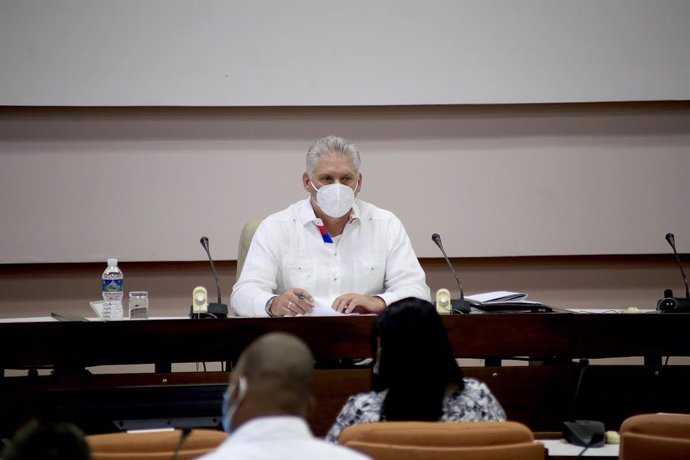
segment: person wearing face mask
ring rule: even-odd
[[[341,313],[377,313],[393,302],[406,297],[416,297],[430,300],[430,290],[406,232],[399,219],[393,213],[356,198],[362,189],[363,176],[360,170],[360,155],[355,145],[344,137],[330,136],[316,140],[309,148],[306,158],[306,169],[302,177],[302,186],[309,196],[284,210],[266,217],[256,230],[239,279],[233,289],[230,302],[235,314],[242,316],[293,316],[310,314],[316,308],[332,309]]]
[[[309,348],[299,339],[287,333],[271,333],[258,338],[244,351],[231,375],[230,383],[224,397],[222,422],[224,429],[231,435],[217,449],[201,458],[205,460],[236,459],[301,459],[364,460],[370,458],[346,448],[330,444],[313,436],[305,420],[311,401],[311,392],[313,377],[313,358]]]

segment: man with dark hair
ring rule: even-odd
[[[223,415],[223,427],[231,435],[218,449],[202,458],[206,460],[229,459],[308,459],[361,460],[368,458],[347,448],[330,444],[313,437],[305,420],[312,398],[313,368],[313,357],[309,349],[300,339],[285,333],[272,333],[260,337],[243,352],[233,372],[224,398]]]

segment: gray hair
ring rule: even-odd
[[[355,144],[345,138],[331,135],[316,140],[308,149],[306,157],[306,165],[307,171],[310,176],[313,174],[317,162],[320,157],[324,155],[337,154],[343,155],[352,158],[356,172],[359,173],[361,161],[359,152]]]

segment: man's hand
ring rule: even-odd
[[[383,310],[386,306],[385,301],[381,298],[377,296],[366,296],[354,293],[349,293],[340,296],[335,299],[331,307],[338,312],[347,314],[352,313],[377,313]]]
[[[277,317],[288,316],[293,316],[310,313],[314,307],[314,299],[305,289],[295,288],[284,292],[284,293],[274,299],[270,307],[270,314]]]

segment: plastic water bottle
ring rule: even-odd
[[[123,272],[119,269],[117,259],[108,259],[107,263],[108,265],[102,276],[102,293],[104,301],[102,309],[102,318],[107,321],[123,319],[123,308],[122,304],[123,292]]]
[[[104,301],[122,301],[123,295],[123,272],[118,268],[118,259],[107,259],[107,267],[103,273],[102,278],[102,293]]]

